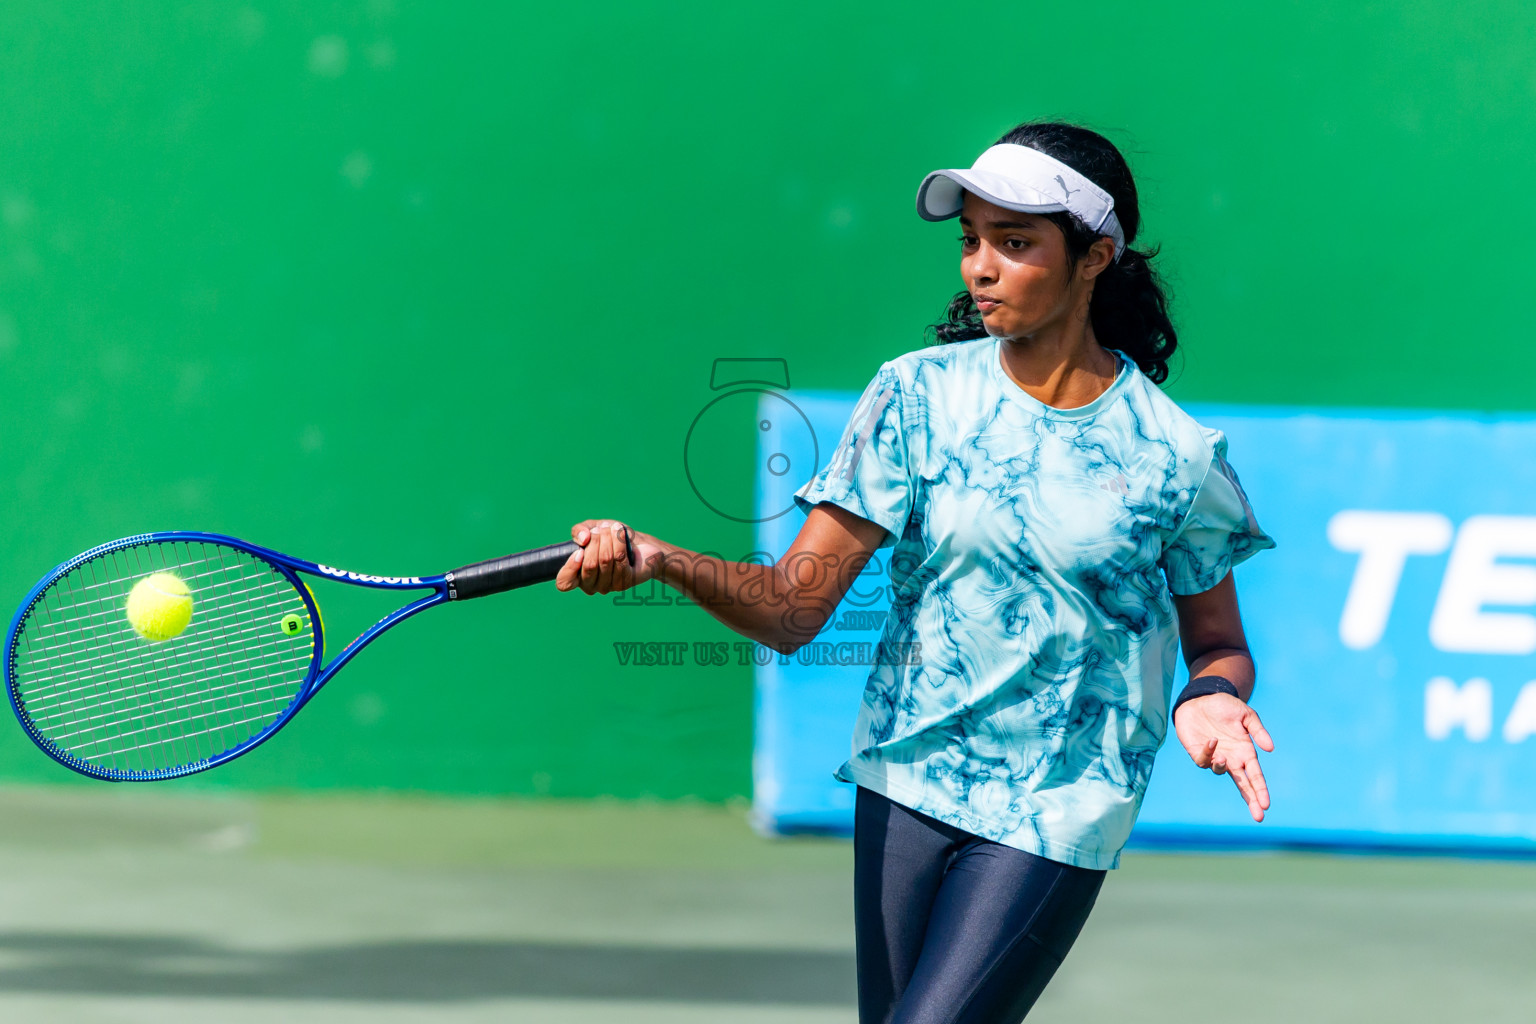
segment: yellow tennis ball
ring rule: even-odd
[[[184,631],[190,622],[193,612],[193,600],[186,584],[171,572],[157,572],[139,581],[130,592],[127,603],[127,618],[136,632],[147,640],[157,642],[171,639]]]

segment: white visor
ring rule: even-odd
[[[1117,261],[1125,248],[1124,233],[1115,214],[1113,197],[1069,166],[1037,150],[1014,144],[1000,144],[987,149],[969,169],[935,170],[922,181],[917,197],[918,214],[928,221],[942,221],[960,215],[965,190],[997,206],[1028,213],[1069,212],[1091,230],[1113,239]]]

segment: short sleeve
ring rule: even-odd
[[[1190,595],[1204,592],[1219,584],[1231,569],[1258,552],[1275,546],[1275,542],[1261,529],[1236,474],[1226,460],[1227,442],[1218,433],[1211,460],[1204,478],[1178,531],[1165,547],[1161,562],[1172,592],[1179,595]]]
[[[818,475],[795,494],[796,503],[806,512],[821,502],[831,503],[884,528],[889,534],[886,545],[902,535],[912,508],[912,482],[910,477],[907,426],[904,422],[904,390],[897,374],[887,364],[864,391],[839,442]]]

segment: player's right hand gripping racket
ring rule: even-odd
[[[434,577],[388,577],[363,575],[299,559],[224,536],[184,531],[136,535],[91,549],[55,568],[31,590],[12,621],[6,645],[6,679],[12,707],[29,736],[49,755],[72,770],[106,780],[137,781],[175,778],[208,769],[249,751],[278,731],[366,645],[397,623],[433,606],[552,580],[577,546],[569,541],[474,564]],[[322,619],[313,595],[300,574],[378,589],[432,591],[388,614],[352,641],[327,664]],[[142,601],[135,591],[160,586]]]

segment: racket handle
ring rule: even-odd
[[[503,592],[525,586],[552,581],[573,552],[581,549],[575,542],[564,542],[469,565],[447,574],[450,599],[465,599]],[[631,566],[636,562],[631,539],[626,535],[626,548]]]

